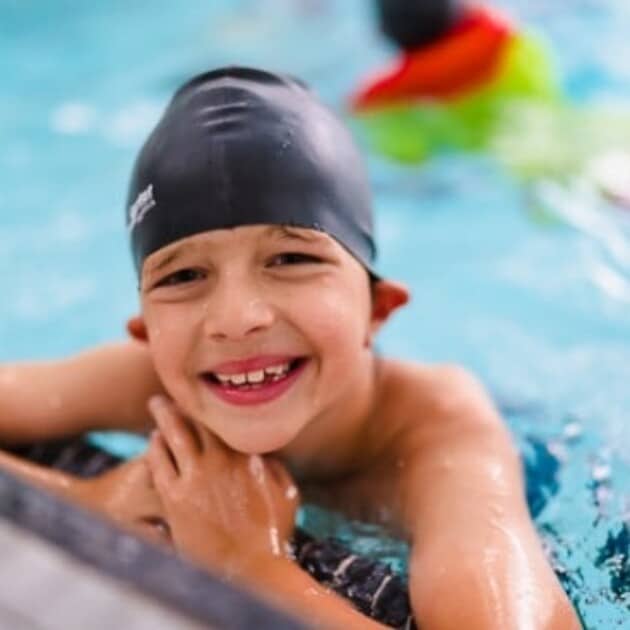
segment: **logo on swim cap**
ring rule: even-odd
[[[146,215],[156,204],[153,194],[153,184],[149,184],[144,190],[139,193],[136,199],[129,209],[129,221],[128,228],[131,232],[135,227],[141,223]]]

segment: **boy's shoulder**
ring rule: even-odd
[[[379,363],[379,396],[391,404],[395,402],[409,402],[440,406],[452,404],[456,397],[484,390],[483,386],[473,373],[462,366],[457,364],[431,364],[386,358],[380,358]]]
[[[402,480],[400,463],[404,461],[406,470],[413,470],[412,462],[419,462],[444,448],[450,449],[458,440],[485,441],[491,434],[505,436],[505,427],[486,390],[473,374],[461,366],[449,364],[427,364],[383,358],[378,358],[376,393],[372,410],[360,436],[360,473],[347,479],[345,484],[337,484],[336,506],[344,511],[357,510],[372,514],[371,518],[381,518],[370,511],[370,506],[392,503],[394,489]]]
[[[388,424],[397,432],[420,429],[428,425],[435,426],[437,422],[443,423],[500,423],[500,418],[483,384],[469,371],[462,366],[454,364],[426,364],[415,362],[380,358],[379,363],[379,384],[374,416],[375,420],[386,418]]]

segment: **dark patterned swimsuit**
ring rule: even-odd
[[[408,629],[417,628],[412,618],[406,584],[387,564],[354,554],[349,549],[334,538],[319,540],[297,527],[294,537],[294,551],[297,563],[316,580],[348,600],[365,615],[391,627]],[[125,461],[97,447],[81,437],[70,439],[41,443],[13,449],[15,454],[40,464],[81,477],[94,477]]]

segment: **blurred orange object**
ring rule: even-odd
[[[492,79],[499,68],[502,56],[514,31],[512,24],[497,12],[484,7],[471,7],[458,24],[449,30],[440,40],[414,51],[406,52],[396,66],[368,80],[351,98],[351,109],[358,112],[390,104],[419,100],[447,100],[475,89]]]

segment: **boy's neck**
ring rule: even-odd
[[[379,359],[372,354],[369,359],[369,364],[354,381],[343,399],[332,409],[326,411],[312,421],[310,425],[292,442],[277,453],[298,481],[304,480],[315,481],[345,476],[360,469],[366,453],[366,433],[378,399],[378,391],[380,384]]]

